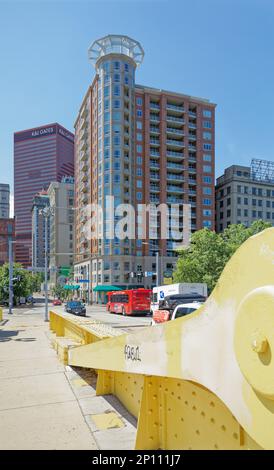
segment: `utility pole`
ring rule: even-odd
[[[45,209],[43,212],[45,223],[45,263],[44,261],[45,267],[44,275],[45,277],[44,287],[45,293],[45,319],[44,317],[45,322],[48,322],[48,250],[48,228],[49,212]]]
[[[12,251],[13,247],[13,242],[11,238],[10,238],[8,242],[9,250],[9,314],[12,314],[13,302],[13,255]]]
[[[160,265],[159,252],[156,252],[156,286],[157,288],[160,284],[161,280]]]

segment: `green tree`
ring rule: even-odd
[[[14,263],[13,268],[13,279],[14,277],[13,286],[14,298],[14,302],[16,305],[21,297],[26,297],[33,293],[32,286],[33,288],[32,274],[29,272],[23,269],[22,265],[18,263]],[[8,299],[9,295],[9,264],[7,263],[0,267],[0,298],[2,301]]]
[[[68,292],[67,291],[62,285],[58,284],[57,285],[53,287],[52,292],[54,296],[55,297],[59,298],[63,300],[67,297]]]
[[[248,228],[241,224],[230,225],[221,235],[207,229],[203,229],[196,232],[192,235],[190,245],[187,249],[180,251],[178,261],[173,276],[174,282],[189,282],[193,283],[200,282],[206,283],[210,292],[214,288],[217,281],[226,264],[232,255],[245,240],[251,236],[271,226],[271,224],[259,220],[255,222]]]

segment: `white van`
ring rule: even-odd
[[[159,302],[168,296],[173,295],[178,295],[176,294],[199,296],[207,297],[207,285],[204,283],[177,283],[173,284],[155,287],[153,289],[151,303],[150,307],[152,315],[155,310],[159,309]]]

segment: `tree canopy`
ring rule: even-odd
[[[41,278],[41,274],[33,274],[23,269],[22,265],[18,263],[14,263],[13,268],[13,279],[17,278],[13,283],[14,301],[16,304],[20,297],[26,297],[30,295],[35,291],[40,290]],[[0,300],[3,301],[7,300],[9,296],[9,264],[7,263],[0,267]]]
[[[176,269],[173,274],[173,278],[174,282],[188,282],[193,283],[202,282],[207,284],[209,291],[213,289],[220,275],[229,259],[243,242],[253,235],[267,228],[271,227],[270,223],[260,220],[255,222],[248,228],[241,224],[235,224],[231,225],[222,232],[218,234],[206,228],[198,231],[193,234],[191,238],[190,246],[186,249],[180,251]]]

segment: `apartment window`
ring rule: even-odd
[[[256,199],[252,199],[252,205],[255,206],[257,205],[257,200]]]
[[[141,168],[137,168],[136,171],[136,175],[138,176],[142,176],[142,169]]]
[[[262,211],[258,211],[258,218],[262,218]]]
[[[274,213],[272,213],[272,219],[274,219]]]
[[[137,109],[137,117],[142,117],[142,110]]]
[[[203,121],[203,127],[206,128],[212,128],[212,123],[209,121]]]
[[[212,136],[211,132],[203,132],[203,139],[206,140],[211,140]]]
[[[223,201],[224,200],[220,201],[220,208],[224,207],[223,206]]]
[[[274,208],[274,201],[272,201],[272,208]]]
[[[121,112],[119,112],[115,111],[117,112],[113,112],[113,120],[116,121],[121,121]]]
[[[203,161],[211,162],[212,158],[213,157],[209,154],[203,154]]]
[[[227,210],[227,217],[230,217],[231,215],[231,210],[229,210],[231,209]]]
[[[203,216],[205,216],[210,217],[212,215],[212,211],[209,209],[203,209]]]
[[[256,195],[257,193],[257,192],[256,188],[252,187],[252,195]]]
[[[129,64],[125,63],[124,66],[125,73],[126,72],[130,71],[129,70]]]
[[[138,188],[142,188],[142,180],[137,180],[136,183],[136,187]]]
[[[142,163],[142,157],[141,156],[137,156],[136,161],[137,164],[141,165]]]
[[[262,196],[263,195],[262,192],[262,188],[258,188],[258,196]]]
[[[210,144],[203,144],[203,149],[206,150],[212,150],[212,145]]]
[[[104,89],[104,97],[109,97],[110,91],[110,87],[108,86],[107,85]]]
[[[138,201],[142,200],[142,192],[137,192],[136,195],[137,200],[140,200]]]
[[[246,186],[244,186],[244,194],[248,194],[248,187]]]
[[[262,207],[263,203],[262,205],[263,201],[262,200],[258,200],[258,206],[261,207]]]
[[[141,133],[137,133],[136,135],[137,141],[142,141],[142,134]]]
[[[240,193],[241,193],[241,187],[242,189],[241,185],[237,185],[237,192]]]
[[[115,109],[119,109],[121,107],[121,103],[120,100],[114,100],[114,107]]]
[[[120,96],[120,86],[118,85],[114,85],[113,92],[114,96]]]
[[[119,149],[115,149],[114,152],[114,157],[116,158],[120,158],[121,154],[120,150]]]
[[[212,172],[212,168],[211,165],[203,165],[203,172],[208,173]]]
[[[230,206],[231,204],[231,198],[228,198],[227,201],[227,206]]]
[[[114,177],[114,181],[115,183],[119,183],[120,181],[120,175],[119,174],[115,174]]]
[[[114,74],[114,82],[120,82],[120,74]]]
[[[115,61],[114,64],[114,70],[120,70],[120,62],[119,61]]]
[[[256,212],[254,209],[252,212],[252,217],[255,218],[256,218]]]
[[[236,171],[237,176],[242,176],[242,171],[238,171],[240,170]]]
[[[247,205],[248,205],[248,198],[244,198],[244,204]]]
[[[136,99],[136,103],[138,106],[142,106],[143,102],[143,101],[141,97],[137,97]]]
[[[237,203],[240,204],[241,204],[241,197],[237,197]]]
[[[274,191],[273,189],[271,195],[272,193],[272,197],[274,197]]]
[[[138,153],[142,153],[142,145],[138,144],[136,147],[136,149]]]
[[[143,127],[142,122],[143,121],[136,121],[136,125],[137,129],[142,130]]]
[[[211,195],[212,193],[212,189],[208,187],[203,187],[203,194],[207,195]]]
[[[246,209],[244,209],[244,216],[247,217],[248,217],[248,210]]]
[[[204,176],[203,178],[203,182],[206,183],[211,184],[212,183],[212,179],[211,176]]]
[[[212,114],[211,110],[205,110],[204,108],[203,112],[203,116],[206,117],[211,118],[212,116]]]
[[[211,205],[212,204],[212,200],[210,199],[203,199],[203,205]]]
[[[270,219],[270,212],[268,212],[266,213],[267,219]]]
[[[269,197],[271,196],[271,191],[270,190],[266,190],[266,194],[268,198]]]
[[[269,208],[270,208],[271,204],[270,205],[270,201],[266,201],[266,207]]]
[[[114,141],[114,145],[120,145],[120,136],[115,136],[113,140]]]
[[[206,227],[211,227],[212,225],[212,224],[211,220],[203,220],[203,226]]]
[[[241,216],[241,209],[237,209],[237,216]]]

